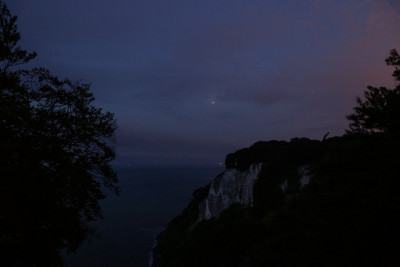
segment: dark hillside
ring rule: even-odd
[[[399,187],[400,145],[399,139],[390,134],[375,134],[371,135],[351,135],[328,139],[322,142],[305,139],[294,139],[290,142],[259,142],[247,149],[243,149],[227,156],[227,167],[233,168],[236,161],[236,167],[243,168],[254,162],[263,162],[263,168],[254,187],[254,207],[234,205],[218,218],[200,222],[193,226],[201,198],[205,197],[206,189],[198,190],[194,199],[185,211],[171,222],[160,241],[159,251],[162,257],[161,266],[267,266],[318,265],[341,266],[350,264],[359,265],[389,265],[398,263],[395,241],[400,237],[396,230],[399,220],[400,197],[397,191]],[[312,181],[302,189],[299,183],[298,167],[308,165]],[[285,191],[280,186],[285,179],[289,182]]]

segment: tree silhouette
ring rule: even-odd
[[[25,63],[36,57],[36,52],[29,53],[25,50],[23,50],[19,47],[17,47],[17,44],[20,39],[20,35],[17,30],[16,19],[17,21],[17,16],[12,16],[9,11],[6,5],[0,1],[0,41],[1,39],[0,48],[0,54],[1,70],[7,70],[9,67]]]
[[[392,75],[395,79],[396,85],[395,89],[389,89],[385,87],[376,87],[368,86],[366,91],[364,93],[365,100],[362,100],[359,96],[357,99],[358,106],[354,108],[355,113],[347,116],[347,119],[351,120],[350,129],[346,133],[360,133],[365,134],[377,132],[398,132],[400,129],[400,57],[397,51],[394,49],[390,51],[390,55],[385,60],[387,65],[396,67]]]
[[[63,265],[60,250],[75,251],[90,231],[87,223],[102,216],[98,201],[105,197],[101,189],[105,187],[112,189],[117,193],[117,176],[110,165],[115,156],[111,143],[116,126],[114,115],[93,106],[94,97],[90,91],[90,84],[75,82],[68,79],[62,80],[50,74],[48,70],[41,68],[29,70],[15,70],[16,66],[27,62],[35,57],[37,53],[29,53],[17,46],[20,37],[16,24],[17,17],[11,15],[6,5],[0,1],[0,182],[0,266],[11,266],[42,265],[48,266]]]

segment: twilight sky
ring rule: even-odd
[[[39,54],[30,66],[42,66],[50,69],[55,75],[91,83],[97,106],[115,113],[119,127],[116,136],[117,163],[128,165],[216,165],[224,161],[226,154],[261,140],[288,140],[294,136],[321,139],[328,130],[331,136],[343,134],[348,125],[345,116],[353,111],[356,95],[361,95],[367,85],[393,87],[392,69],[386,66],[384,60],[392,48],[400,49],[400,1],[396,0],[202,0],[67,0],[4,0],[13,14],[18,15],[19,30],[22,36],[21,47]]]

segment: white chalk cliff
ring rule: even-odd
[[[311,179],[309,171],[309,166],[305,165],[301,166],[296,170],[299,176],[300,189],[304,189],[303,188],[310,183],[310,179]],[[286,179],[279,185],[281,189],[284,193],[287,193],[287,189],[289,184],[288,180]]]
[[[308,170],[309,167],[307,166],[302,166],[298,168],[298,174],[299,174],[301,178],[300,179],[300,184],[301,184],[300,188],[302,188],[310,183],[310,174]]]
[[[222,212],[224,210],[230,207],[233,203],[237,203],[251,206],[253,202],[253,189],[254,183],[257,179],[262,166],[262,164],[252,164],[247,171],[242,172],[236,169],[228,169],[222,174],[215,178],[211,183],[207,198],[200,203],[199,208],[199,220],[207,220],[214,217],[218,217]]]

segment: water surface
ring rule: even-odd
[[[192,168],[152,168],[140,169],[129,167],[117,168],[120,181],[121,194],[117,196],[109,195],[106,199],[101,201],[104,218],[99,220],[94,223],[98,233],[98,237],[90,237],[75,254],[68,255],[65,260],[67,266],[148,266],[150,252],[154,242],[154,235],[161,229],[174,217],[180,214],[191,198],[193,191],[197,188],[207,184],[223,170],[220,168],[200,167]]]

